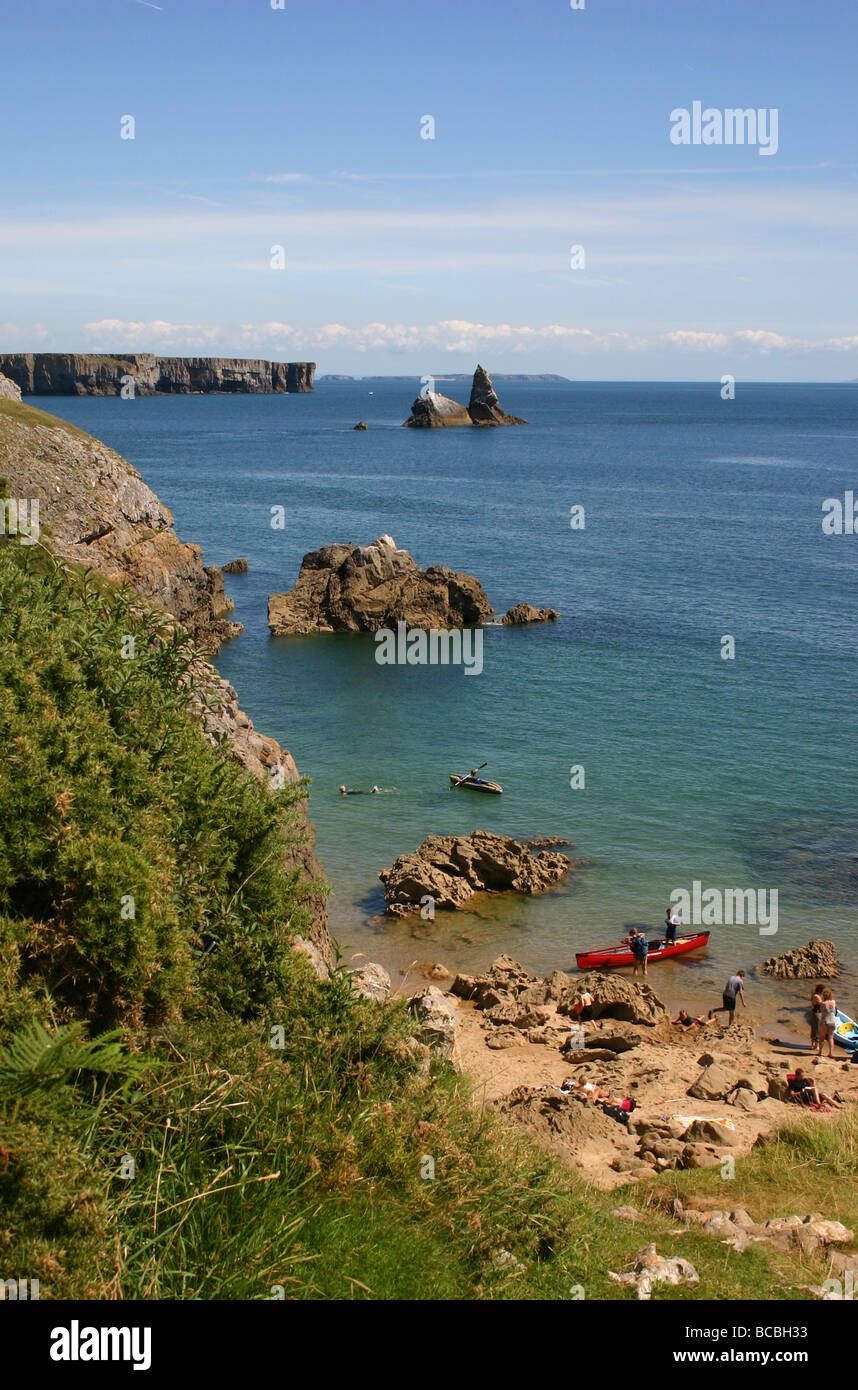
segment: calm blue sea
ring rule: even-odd
[[[250,573],[226,581],[245,631],[216,660],[258,727],[283,742],[313,781],[311,810],[332,891],[330,921],[342,944],[398,971],[425,959],[469,969],[506,950],[537,971],[574,966],[574,951],[614,940],[627,922],[660,925],[671,890],[692,886],[778,889],[778,935],[761,938],[756,927],[715,926],[708,954],[654,967],[657,986],[672,1002],[716,1002],[726,973],[818,936],[834,939],[848,965],[841,1002],[858,1013],[858,840],[856,675],[858,536],[822,534],[822,500],[858,488],[858,386],[738,384],[735,401],[722,401],[718,384],[506,383],[500,392],[505,408],[530,420],[528,428],[418,432],[400,428],[420,383],[321,383],[312,396],[55,399],[36,402],[107,441],[130,460],[173,511],[180,536],[200,543],[210,564],[246,555]],[[441,563],[478,575],[499,614],[519,599],[559,609],[558,625],[484,631],[484,673],[468,678],[460,669],[379,666],[372,637],[269,638],[266,597],[294,585],[303,553],[334,541],[369,542],[387,531],[423,565]],[[431,833],[466,832],[478,827],[524,836],[561,835],[588,864],[563,889],[533,900],[489,900],[477,914],[439,914],[434,923],[386,921],[377,871]],[[751,974],[748,999],[766,1016],[799,1029],[805,986],[776,987]],[[481,763],[506,788],[502,799],[450,791],[447,773]],[[385,788],[382,796],[338,797],[341,784]],[[585,507],[586,529],[570,529],[571,507]],[[570,788],[571,766],[584,765],[586,788]],[[721,659],[723,636],[735,638],[735,660]],[[269,525],[274,506],[285,508],[284,530]],[[446,393],[467,399],[467,385],[456,382]]]

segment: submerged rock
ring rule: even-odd
[[[430,836],[413,852],[399,856],[390,868],[380,871],[379,877],[385,886],[388,913],[400,916],[420,910],[422,898],[432,897],[436,911],[461,909],[477,892],[515,891],[526,894],[541,893],[562,880],[573,865],[566,855],[543,852],[531,853],[527,846],[510,837],[477,830],[468,836]]]
[[[406,550],[398,548],[392,537],[384,535],[366,547],[352,543],[332,544],[304,556],[296,585],[291,591],[269,595],[268,624],[273,635],[358,631],[373,632],[401,621],[413,628],[446,630],[480,625],[494,613],[483,587],[475,577],[436,564],[423,571]]]

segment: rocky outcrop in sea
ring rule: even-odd
[[[761,968],[763,972],[776,978],[811,979],[836,979],[840,973],[840,964],[837,957],[836,948],[833,942],[821,940],[813,940],[805,946],[795,948],[765,961]]]
[[[403,423],[407,426],[417,428],[438,428],[454,426],[490,426],[527,424],[527,420],[504,413],[487,371],[482,365],[478,365],[474,374],[468,407],[438,392],[428,391],[418,396],[413,403],[410,418]]]
[[[495,613],[481,584],[474,576],[436,564],[422,570],[407,550],[398,547],[392,536],[384,535],[365,547],[350,542],[332,544],[304,556],[296,585],[291,591],[269,595],[268,622],[272,636],[303,635],[326,632],[375,632],[403,621],[408,628],[446,630],[484,625]],[[524,624],[558,620],[557,610],[519,603],[499,621],[504,624]]]
[[[516,892],[528,895],[541,893],[563,880],[576,862],[562,854],[533,849],[512,837],[476,830],[467,836],[430,836],[413,852],[399,856],[390,868],[380,871],[379,877],[384,885],[388,913],[397,917],[420,910],[422,901],[430,897],[436,910],[462,909],[477,892]]]
[[[150,354],[112,355],[104,354],[11,353],[0,355],[0,371],[18,385],[24,395],[116,395],[131,381],[134,395],[210,393],[312,393],[315,362],[275,362],[259,359],[234,359],[199,357],[160,357]]]
[[[268,622],[273,636],[330,632],[374,632],[403,620],[410,627],[444,629],[481,625],[494,612],[478,579],[437,564],[422,570],[406,550],[398,548],[392,537],[384,535],[366,547],[351,543],[333,544],[303,556],[297,584],[288,592],[269,595]]]

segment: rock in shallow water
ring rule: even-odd
[[[822,940],[813,940],[805,946],[795,948],[765,961],[762,967],[764,972],[776,978],[790,978],[829,979],[838,977],[840,973],[840,964],[837,957],[836,948],[833,942]]]
[[[388,913],[400,916],[420,910],[422,898],[432,897],[435,910],[461,909],[478,891],[515,891],[526,894],[541,893],[562,880],[572,867],[572,862],[566,855],[543,852],[531,853],[527,846],[513,838],[475,830],[470,836],[430,836],[414,852],[399,856],[391,867],[380,872],[379,877],[384,884]]]
[[[304,556],[296,585],[291,591],[269,595],[268,622],[273,636],[327,632],[375,632],[382,628],[394,629],[400,620],[412,628],[446,630],[480,625],[494,613],[486,594],[477,578],[436,564],[423,571],[406,550],[398,548],[392,537],[384,535],[368,546],[357,546],[352,542],[329,545]]]

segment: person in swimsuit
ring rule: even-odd
[[[816,985],[810,1003],[810,1037],[812,1050],[818,1050],[822,1004],[822,985]]]
[[[585,990],[580,996],[574,1007],[574,1012],[578,1020],[582,1022],[589,1022],[593,1020],[593,1012],[595,1001],[594,996]]]
[[[828,1050],[827,1057],[834,1058],[832,1044],[837,1022],[837,1005],[830,989],[826,988],[822,992],[818,1050],[819,1056],[822,1056],[824,1046],[827,1040]]]

